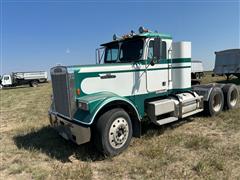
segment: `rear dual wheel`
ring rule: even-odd
[[[236,108],[238,100],[239,95],[238,90],[236,85],[232,84],[226,84],[222,89],[219,87],[214,87],[210,95],[209,100],[205,102],[204,106],[205,111],[208,115],[213,116],[218,115],[223,109],[232,109]]]
[[[218,115],[222,110],[224,106],[224,97],[222,89],[218,87],[214,87],[210,95],[209,100],[205,102],[204,106],[205,111],[208,115],[213,116]]]
[[[239,95],[237,87],[235,84],[227,84],[223,87],[222,91],[223,89],[224,99],[224,108],[227,109],[234,109],[237,105],[237,103]]]
[[[200,79],[200,73],[196,73],[196,79]]]
[[[30,82],[30,87],[37,87],[38,85],[38,81],[36,80]]]

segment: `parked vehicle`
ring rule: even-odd
[[[47,72],[43,71],[34,71],[30,72],[14,72],[10,74],[6,74],[2,76],[1,82],[1,86],[4,87],[13,87],[21,85],[28,84],[31,86],[29,87],[34,87],[38,86],[38,82],[39,83],[47,82]]]
[[[239,79],[240,77],[240,49],[227,49],[229,50],[218,51],[220,52],[215,52],[216,56],[215,61],[214,74],[222,76],[225,75],[228,80],[230,76],[233,75],[238,77]]]
[[[231,84],[226,85],[222,84],[216,84],[200,85],[191,87],[191,42],[172,42],[172,36],[150,31],[140,26],[138,34],[132,32],[119,38],[114,34],[113,41],[102,44],[102,48],[96,50],[97,60],[98,64],[94,65],[64,66],[56,66],[51,69],[52,88],[53,92],[52,100],[52,104],[49,110],[49,118],[51,126],[58,130],[59,134],[64,138],[80,144],[93,141],[99,151],[108,156],[113,156],[119,154],[127,148],[131,140],[132,136],[137,137],[141,137],[141,123],[143,119],[148,119],[157,125],[161,125],[175,121],[198,113],[204,111],[211,116],[217,115],[221,112],[223,108],[230,109],[235,108],[238,100],[238,91],[235,85]],[[104,52],[102,56],[100,52]]]
[[[192,80],[198,80],[202,79],[202,78],[204,75],[203,70],[203,66],[202,61],[193,60],[191,66],[191,76]]]

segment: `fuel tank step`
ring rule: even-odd
[[[173,122],[178,120],[178,118],[174,117],[169,117],[159,120],[158,120],[155,122],[159,125],[162,125]]]

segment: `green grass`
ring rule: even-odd
[[[143,123],[143,136],[139,139],[134,137],[128,149],[118,156],[111,158],[104,158],[97,152],[94,146],[90,143],[80,146],[78,146],[61,138],[49,125],[47,112],[50,104],[51,84],[43,84],[36,88],[23,87],[4,90],[0,91],[1,98],[0,103],[1,107],[0,142],[1,143],[0,150],[1,164],[0,169],[1,179],[240,179],[240,109],[222,112],[218,117],[206,117],[200,114],[171,124],[159,127],[147,122]],[[222,77],[212,77],[208,74],[203,78],[203,83],[215,81],[225,81]],[[229,82],[239,83],[239,81],[234,79]]]
[[[211,139],[203,136],[201,135],[189,135],[191,136],[187,136],[183,139],[185,139],[185,147],[189,149],[195,150],[204,149],[206,150],[212,147],[213,142],[211,142]]]

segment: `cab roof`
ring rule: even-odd
[[[126,36],[128,37],[124,37],[124,36],[115,40],[111,41],[107,43],[101,44],[101,46],[105,46],[119,42],[120,42],[133,39],[138,39],[143,37],[148,38],[154,38],[158,37],[162,39],[172,39],[171,35],[165,34],[154,32],[145,32],[143,33],[135,34],[131,36],[131,35]]]

